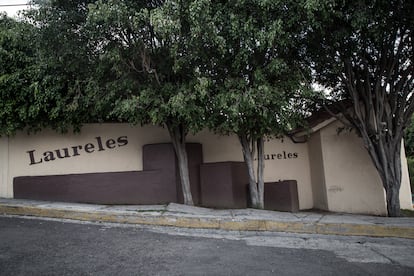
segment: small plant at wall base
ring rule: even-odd
[[[414,193],[414,124],[413,115],[411,118],[411,122],[407,128],[405,132],[404,138],[405,150],[407,158],[407,163],[409,172],[411,191],[413,195]]]
[[[411,190],[412,194],[414,191],[414,157],[410,156],[412,157],[407,157],[407,162],[409,174]]]

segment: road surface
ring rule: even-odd
[[[91,223],[72,221],[0,216],[0,275],[182,275],[414,275],[414,240],[389,238],[354,237],[279,233],[237,232],[159,227],[154,228],[130,225]]]

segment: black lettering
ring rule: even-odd
[[[30,164],[28,165],[38,164],[43,162],[42,158],[40,158],[40,160],[36,162],[35,159],[34,154],[35,150],[30,150],[32,151],[27,151],[28,155],[29,153],[30,160]]]
[[[270,158],[269,154],[265,154],[264,156],[264,160],[269,160]]]
[[[74,146],[72,147],[73,151],[73,155],[71,156],[76,156],[80,155],[78,151],[78,147],[80,149],[82,149],[82,146],[78,145],[80,146]]]
[[[127,136],[121,136],[117,138],[118,145],[119,147],[124,146],[128,144]]]
[[[51,151],[47,151],[43,153],[44,157],[44,161],[46,162],[55,160],[56,159],[53,152]]]
[[[94,148],[95,148],[93,144],[91,143],[89,143],[84,146],[84,150],[88,153],[90,153],[94,152]]]
[[[294,158],[298,158],[298,153],[294,152],[296,153],[293,153]]]
[[[68,148],[63,148],[64,156],[61,155],[61,150],[55,150],[56,154],[58,158],[65,158],[70,157],[69,153]]]
[[[115,140],[111,139],[108,139],[106,142],[106,146],[111,149],[115,148],[115,142],[116,144]]]
[[[116,146],[121,147],[127,145],[128,141],[127,136],[121,136],[116,139],[109,139],[103,144],[102,138],[99,136],[95,137],[97,143],[97,147],[92,143],[88,143],[83,146],[81,145],[73,146],[66,148],[58,149],[51,151],[45,151],[42,158],[37,159],[35,155],[36,150],[32,150],[26,151],[29,155],[30,162],[29,165],[39,164],[45,162],[53,161],[59,158],[59,159],[68,158],[72,156],[80,156],[80,150],[84,149],[85,152],[89,153],[93,153],[95,150],[100,151],[104,151],[106,146],[107,148],[112,149],[116,147]],[[269,158],[268,154],[266,158]]]
[[[283,156],[284,158],[282,159],[288,159],[286,157],[286,153],[287,152],[283,151]]]
[[[105,150],[102,144],[102,142],[101,137],[95,137],[96,141],[97,139],[98,147],[98,151],[103,151]]]
[[[276,155],[277,157],[277,159],[282,159],[283,155],[282,157],[282,153],[281,155],[280,153]]]
[[[288,153],[288,155],[287,155],[290,160],[293,156],[293,154],[292,153]]]
[[[271,154],[271,159],[274,160],[276,156],[276,154]]]

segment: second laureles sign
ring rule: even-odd
[[[95,141],[87,143],[83,145],[76,145],[63,148],[59,149],[49,150],[42,153],[36,152],[36,150],[31,150],[27,151],[30,161],[30,165],[40,164],[40,163],[53,161],[58,159],[69,158],[79,156],[83,154],[90,154],[96,152],[108,150],[113,150],[113,149],[125,146],[128,144],[128,136],[121,136],[115,139],[110,138],[105,140],[99,136],[95,137]]]

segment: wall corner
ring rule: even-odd
[[[2,136],[4,137],[0,137],[0,197],[11,198],[12,196],[12,190],[10,186],[9,179],[9,137],[7,136]]]

